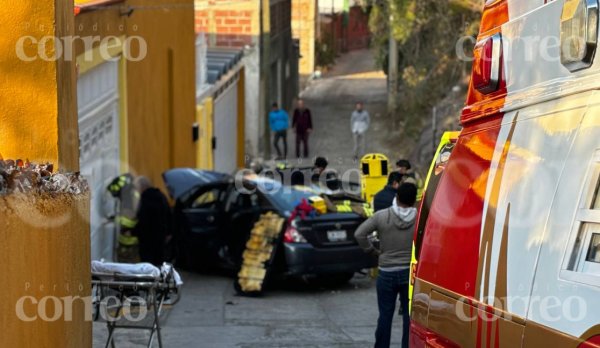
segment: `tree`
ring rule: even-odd
[[[388,45],[389,33],[393,34],[398,43],[399,91],[398,111],[405,125],[409,123],[418,126],[419,115],[428,114],[430,108],[470,70],[469,63],[462,62],[456,53],[456,44],[461,36],[476,36],[478,32],[481,0],[373,0],[369,23],[373,36],[373,44],[377,52],[377,64],[387,74]],[[390,29],[390,10],[394,11],[391,32]]]

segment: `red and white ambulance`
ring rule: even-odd
[[[461,117],[463,127],[432,200],[419,248],[411,315],[410,347],[600,347],[600,58],[598,53],[598,0],[487,0],[485,4],[467,101]]]

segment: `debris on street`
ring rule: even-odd
[[[0,159],[0,195],[5,195],[13,193],[24,193],[28,192],[43,193],[57,193],[82,194],[89,190],[87,182],[78,172],[68,173],[54,173],[54,165],[50,163],[40,164],[33,163],[28,160],[24,161],[20,159],[14,160],[9,159],[5,160]]]

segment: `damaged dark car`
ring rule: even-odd
[[[354,231],[366,218],[354,212],[312,212],[304,217],[298,216],[291,218],[300,202],[306,202],[315,197],[315,192],[305,187],[283,185],[275,180],[256,176],[235,180],[231,175],[209,171],[181,168],[164,172],[163,177],[171,198],[175,201],[175,238],[177,265],[191,269],[207,269],[219,267],[235,271],[239,269],[251,230],[262,214],[271,211],[285,219],[273,257],[268,266],[269,272],[280,276],[309,277],[324,277],[336,279],[338,283],[348,281],[356,272],[376,266],[377,259],[363,252],[354,238]],[[359,201],[359,198],[343,196],[344,202]]]

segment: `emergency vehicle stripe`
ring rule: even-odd
[[[483,232],[480,243],[479,262],[477,274],[476,287],[475,295],[479,297],[480,300],[485,299],[489,296],[489,277],[485,276],[490,274],[491,259],[493,242],[493,236],[496,217],[496,209],[498,205],[500,189],[504,172],[504,168],[514,133],[518,116],[515,117],[512,124],[500,158],[497,171],[492,183],[491,191],[488,202],[487,211],[485,215],[485,220],[483,228]],[[481,291],[483,282],[483,292]]]
[[[507,273],[508,261],[507,253],[508,247],[508,235],[510,215],[510,203],[508,203],[503,230],[501,241],[499,258],[498,263],[498,268],[496,278],[495,292],[494,295],[500,302],[503,310],[507,310],[507,301],[508,291],[507,287],[508,277]]]

